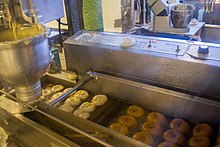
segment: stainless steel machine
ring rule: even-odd
[[[53,8],[51,13],[45,12],[46,7],[48,9],[50,8],[45,6],[62,7],[62,3],[57,3],[56,5],[52,5],[45,1],[40,4],[36,2],[30,0],[24,1],[16,1],[0,0],[0,34],[1,32],[0,41],[0,54],[1,58],[0,65],[1,72],[0,73],[0,77],[5,80],[11,84],[15,87],[16,95],[20,100],[28,102],[28,101],[32,101],[41,96],[41,87],[39,79],[43,74],[46,70],[50,60],[48,41],[47,39],[48,33],[46,28],[42,25],[38,24],[38,22],[46,22],[63,16],[62,8],[59,14],[59,16],[57,12],[53,14]],[[52,16],[48,16],[49,13]],[[39,10],[39,5],[41,5]]]
[[[0,31],[0,73],[1,79],[13,84],[15,91],[6,92],[1,89],[0,104],[0,125],[5,130],[8,135],[7,145],[28,146],[125,146],[131,147],[138,146],[149,146],[141,142],[131,138],[141,127],[149,113],[156,111],[162,113],[166,118],[168,123],[174,118],[180,118],[186,120],[190,125],[190,131],[198,123],[209,123],[213,128],[214,136],[211,140],[211,145],[214,145],[219,131],[220,117],[220,94],[219,90],[220,70],[220,45],[216,44],[161,38],[112,33],[81,31],[68,39],[64,43],[64,52],[68,71],[64,71],[56,74],[46,74],[42,76],[49,62],[49,54],[47,38],[44,26],[37,24],[37,11],[33,12],[31,8],[39,6],[29,1],[1,1],[0,13],[2,25]],[[81,105],[71,107],[70,111],[62,108],[68,98],[78,90],[86,90],[89,94],[88,98],[80,102],[91,102],[92,98],[98,94],[103,94],[108,97],[108,101],[102,106],[97,106],[87,119],[83,119],[73,114]],[[137,105],[143,108],[144,112],[143,117],[138,120],[137,126],[130,130],[126,136],[108,128],[114,122],[122,115],[126,114],[126,109],[132,105]],[[58,93],[54,92],[38,99],[41,94],[41,85],[44,90],[55,85],[61,85],[71,90],[65,92],[60,90],[62,94],[54,99],[51,98]],[[75,71],[78,75],[76,79],[77,83],[70,80],[67,75],[71,73]],[[153,146],[157,146],[163,139],[162,135],[154,139]],[[186,138],[183,146],[187,146],[191,131]],[[26,5],[29,11],[24,11]],[[16,10],[23,13],[13,13]],[[49,1],[42,1],[43,4]],[[27,14],[27,18],[22,16]]]

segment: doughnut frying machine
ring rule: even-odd
[[[82,79],[76,84],[65,78],[61,78],[63,73],[59,74],[47,74],[40,79],[43,87],[49,84],[61,84],[67,87],[74,87],[70,93],[66,93],[49,104],[41,103],[34,107],[28,105],[33,111],[24,113],[22,116],[57,133],[66,139],[80,146],[146,146],[146,144],[133,140],[131,136],[134,130],[127,136],[122,135],[112,130],[108,129],[109,124],[122,114],[125,108],[130,105],[138,105],[145,109],[145,115],[153,111],[161,112],[169,118],[181,118],[187,120],[192,125],[203,122],[213,125],[215,130],[220,123],[220,119],[219,115],[220,111],[219,93],[216,89],[220,86],[218,84],[219,74],[219,46],[215,44],[202,44],[199,42],[189,42],[178,40],[172,40],[168,39],[136,36],[130,36],[135,40],[136,44],[129,48],[121,47],[121,41],[128,36],[125,35],[110,33],[84,32],[82,31],[65,41],[65,52],[67,67],[69,71],[75,71],[81,75]],[[72,92],[77,89],[83,89],[89,92],[91,98],[97,94],[104,94],[108,96],[109,100],[103,107],[97,108],[88,120],[81,119],[75,116],[71,113],[64,112],[57,107],[57,103],[62,103],[68,96]],[[14,107],[18,107],[16,103],[9,100],[6,97],[13,99],[13,96],[6,94],[8,96],[1,96],[3,101],[0,106],[10,111],[9,102],[14,108],[10,112],[15,111]],[[209,55],[198,53],[198,50],[206,45],[209,47]],[[214,138],[211,145],[214,145]]]
[[[163,113],[168,119],[177,118],[181,118],[187,120],[192,125],[203,122],[211,124],[215,130],[220,123],[220,119],[219,115],[220,111],[220,46],[216,44],[193,42],[171,39],[127,35],[111,33],[89,32],[80,31],[80,32],[66,40],[64,44],[64,49],[67,67],[67,71],[75,71],[82,77],[77,84],[65,78],[61,78],[63,73],[53,75],[47,74],[41,77],[49,63],[49,53],[47,39],[44,32],[39,33],[37,36],[4,42],[6,41],[0,37],[0,74],[2,79],[7,81],[14,85],[15,93],[10,94],[0,90],[4,95],[0,95],[0,112],[1,116],[0,123],[9,135],[9,140],[21,146],[129,146],[148,146],[131,138],[133,134],[138,128],[133,129],[128,136],[122,135],[108,128],[109,124],[122,114],[127,106],[132,105],[140,105],[145,111],[145,116],[152,111],[157,111]],[[98,107],[88,120],[81,119],[70,113],[65,112],[56,107],[61,103],[74,91],[79,89],[83,89],[89,92],[91,98],[97,94],[104,94],[108,96],[109,100],[104,106]],[[37,101],[33,104],[28,103],[38,98],[41,94],[40,80],[43,88],[49,84],[61,84],[67,87],[74,87],[70,91],[64,94],[49,104],[43,102]],[[31,19],[24,17],[23,21],[27,22],[31,21],[31,24],[26,24],[21,27],[23,31],[35,24],[35,13],[32,13]],[[1,31],[8,30],[9,22],[5,19],[1,19]],[[124,45],[125,40],[132,40]],[[215,142],[215,137],[212,141],[213,146]],[[24,7],[29,4],[22,3]],[[4,2],[0,0],[0,5]],[[0,12],[5,6],[0,8]],[[5,12],[3,18],[7,16]],[[18,4],[14,6],[22,6]],[[216,131],[213,135],[217,135]]]

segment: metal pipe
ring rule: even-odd
[[[143,25],[146,25],[146,0],[143,0]]]
[[[49,106],[55,105],[57,103],[66,99],[68,95],[70,95],[72,92],[76,90],[80,87],[85,84],[92,79],[93,79],[93,77],[88,75],[84,76],[86,77],[82,77],[84,78],[80,80],[76,86],[75,86],[70,90],[59,97],[50,103]]]
[[[13,100],[26,106],[31,109],[33,110],[31,111],[35,111],[55,121],[77,132],[78,133],[79,133],[98,143],[104,146],[110,147],[114,147],[113,146],[95,137],[94,137],[86,132],[83,131],[79,129],[78,128],[71,125],[53,116],[42,111],[37,108],[37,106],[34,106],[36,107],[29,105],[31,104],[27,104],[27,103],[22,101],[11,95],[1,90],[0,89],[0,93],[4,94]]]

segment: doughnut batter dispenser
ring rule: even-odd
[[[48,29],[41,23],[43,23],[57,19],[64,15],[63,11],[63,4],[57,0],[52,3],[48,1],[24,0],[0,0],[0,58],[0,77],[5,81],[13,85],[15,89],[17,98],[23,101],[28,102],[35,100],[40,97],[42,92],[41,89],[40,78],[45,72],[49,64],[50,60],[50,55],[48,43],[48,39],[47,38],[49,34]],[[59,8],[60,12],[56,11]]]

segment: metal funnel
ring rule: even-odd
[[[46,70],[49,64],[50,60],[50,56],[48,42],[47,35],[43,26],[36,25],[34,26],[30,25],[28,26],[24,26],[16,30],[18,35],[16,40],[13,34],[10,30],[0,32],[0,77],[14,86],[16,95],[20,100],[27,102],[34,100],[41,96],[41,86],[40,79],[43,74]]]

